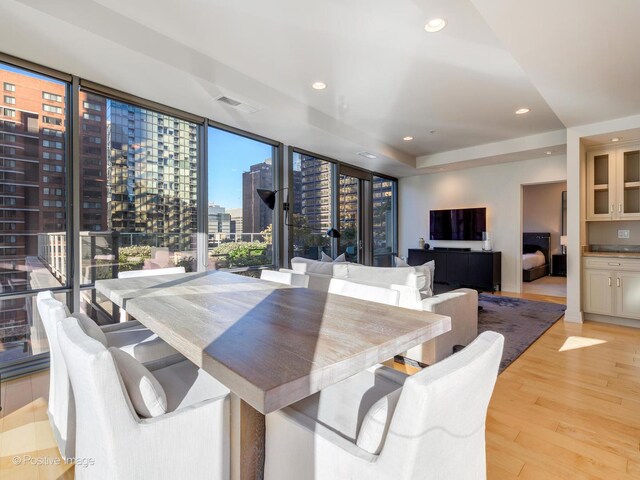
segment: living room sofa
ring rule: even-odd
[[[436,295],[429,295],[432,289],[432,280],[419,269],[414,267],[374,267],[345,262],[323,262],[296,257],[291,260],[291,269],[282,270],[308,275],[310,288],[327,292],[332,278],[339,278],[351,282],[384,287],[400,292],[399,299],[399,307],[421,310],[451,317],[452,330],[401,355],[427,365],[433,364],[451,355],[455,345],[468,345],[477,337],[478,309],[478,295],[475,290],[463,288]]]

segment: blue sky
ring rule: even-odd
[[[213,128],[209,128],[208,153],[209,157],[208,174],[208,201],[213,202],[226,208],[237,208],[242,207],[242,173],[249,170],[250,165],[262,162],[266,159],[272,158],[272,146],[234,134]]]

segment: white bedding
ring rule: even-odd
[[[529,270],[536,267],[544,265],[546,262],[544,254],[539,250],[534,253],[530,254],[522,254],[522,266],[523,270]]]

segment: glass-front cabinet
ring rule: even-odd
[[[620,188],[618,197],[618,218],[623,219],[636,219],[640,218],[640,145],[635,145],[619,149],[619,184]]]
[[[633,220],[640,219],[640,145],[629,145],[616,149],[598,150],[587,153],[587,220]]]

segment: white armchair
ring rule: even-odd
[[[421,301],[421,310],[451,317],[451,330],[444,334],[411,349],[401,355],[427,365],[431,365],[451,355],[455,345],[467,346],[478,336],[478,291],[470,289],[463,288],[426,298]]]
[[[261,270],[260,279],[282,284],[300,287],[304,288],[308,288],[309,282],[309,277],[308,275],[296,273],[291,271],[277,271],[264,269],[266,270]]]
[[[56,299],[51,291],[44,291],[37,294],[37,306],[47,337],[50,353],[50,378],[48,408],[49,419],[61,456],[66,459],[75,457],[75,408],[66,365],[59,344],[56,325],[71,315],[66,305]],[[93,326],[93,333],[109,346],[115,346],[124,350],[143,362],[159,366],[175,363],[185,358],[138,322],[130,322],[99,327],[84,314],[73,314],[88,327]]]
[[[266,445],[265,480],[319,480],[324,479],[415,480],[424,478],[466,480],[486,479],[485,427],[486,413],[497,375],[503,347],[503,337],[495,332],[485,332],[462,351],[404,380],[392,377],[398,373],[383,369],[367,370],[284,409],[266,416]]]
[[[131,382],[132,371],[142,366],[130,357],[135,364],[133,370],[127,370],[120,359],[103,345],[85,334],[75,318],[58,324],[58,335],[74,392],[78,422],[76,457],[92,463],[86,466],[75,466],[76,479],[108,480],[115,479],[229,479],[229,390],[216,380],[186,360],[152,372],[145,370],[145,381]],[[165,400],[163,413],[152,413],[150,418],[142,418],[138,411],[139,397],[148,395],[151,382],[162,392]]]

